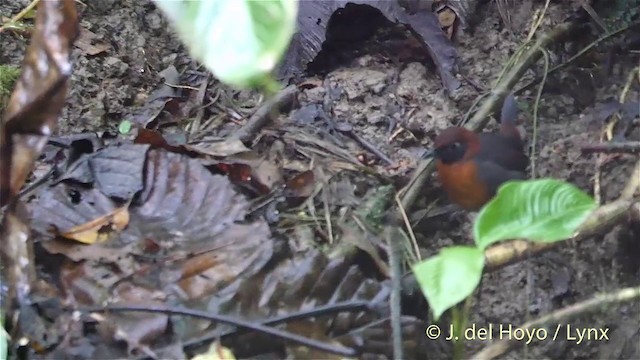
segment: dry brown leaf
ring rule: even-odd
[[[97,36],[96,34],[84,28],[80,28],[80,34],[74,45],[83,51],[86,55],[93,56],[101,53],[106,51],[110,48],[109,44],[102,42],[97,42],[93,43]]]
[[[110,213],[83,224],[73,227],[67,231],[59,232],[59,235],[65,238],[87,244],[91,244],[104,242],[109,239],[109,238],[113,232],[121,231],[125,229],[129,222],[129,216],[128,205],[116,209]]]
[[[220,157],[226,157],[250,151],[242,142],[240,139],[234,138],[230,138],[219,141],[205,141],[194,144],[186,145],[182,145],[187,149],[205,155]]]

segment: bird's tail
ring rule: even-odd
[[[513,93],[509,93],[505,98],[501,111],[500,122],[500,129],[501,133],[521,139],[521,136],[517,128],[516,122],[518,113],[518,106],[513,95]]]
[[[509,93],[505,98],[502,108],[500,121],[503,123],[508,122],[515,123],[518,113],[518,107],[514,97],[513,93]]]

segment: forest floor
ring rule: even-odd
[[[337,223],[340,209],[357,208],[370,191],[391,183],[398,187],[407,183],[422,154],[440,130],[458,122],[481,93],[478,88],[489,89],[513,53],[525,41],[526,31],[509,32],[504,26],[493,1],[484,7],[473,32],[458,31],[454,42],[458,52],[462,86],[455,99],[448,96],[436,71],[427,58],[394,59],[393,51],[376,44],[377,52],[364,53],[325,74],[305,77],[295,110],[267,125],[249,147],[269,158],[279,151],[284,172],[303,171],[308,164],[298,154],[285,151],[292,140],[282,134],[296,136],[291,127],[341,148],[348,155],[371,167],[368,175],[346,160],[336,161],[321,156],[313,166],[325,167],[328,192],[322,192],[323,202],[330,203]],[[205,69],[195,66],[159,11],[149,2],[120,0],[89,2],[81,10],[81,38],[73,52],[73,68],[67,100],[55,136],[62,137],[72,134],[95,133],[99,138],[123,140],[132,137],[117,130],[123,119],[147,126],[148,122],[139,119],[154,109],[153,103],[176,67],[182,72],[177,78],[181,85],[194,87],[187,104],[196,96]],[[631,221],[615,226],[610,232],[567,244],[485,275],[471,305],[469,323],[479,327],[517,325],[596,295],[640,284],[640,223]],[[538,111],[535,175],[566,180],[593,195],[597,156],[580,154],[581,145],[599,143],[604,120],[591,116],[597,105],[619,96],[638,60],[638,53],[624,52],[610,56],[608,47],[603,45],[573,64],[551,75],[540,100]],[[609,341],[593,339],[578,343],[567,338],[541,341],[505,355],[504,359],[616,359],[640,357],[640,303],[618,305],[571,321],[575,328],[608,328]],[[261,96],[251,91],[232,90],[210,78],[202,101],[185,110],[186,105],[169,117],[151,116],[165,137],[194,144],[208,137],[223,137],[240,128],[261,104]],[[434,216],[410,214],[423,258],[450,244],[471,244],[471,220],[459,210]],[[637,155],[611,156],[601,167],[601,202],[616,199],[630,176]],[[318,248],[328,252],[348,234],[335,228],[329,235],[290,224],[296,230],[283,233],[296,258]],[[0,63],[20,65],[29,40],[14,34],[0,35]],[[333,120],[350,125],[351,131],[388,157],[388,162],[365,150],[354,138],[334,131],[330,122],[320,122],[322,103],[332,101]],[[536,87],[517,96],[523,110],[519,119],[529,141],[533,138],[532,112]],[[434,176],[424,190],[417,209],[450,204]],[[552,3],[538,32],[543,33],[564,20],[572,10],[567,3]],[[550,48],[552,64],[561,63],[586,44],[588,39],[580,39]],[[524,0],[522,7],[513,14],[513,29],[528,29],[533,12],[541,3]],[[23,1],[1,2],[0,14],[14,14],[27,4]],[[488,341],[472,340],[464,344],[469,354],[488,346]],[[449,350],[437,348],[427,355],[431,358],[448,358]],[[51,165],[42,161],[32,177],[37,178],[47,172]],[[637,82],[631,89],[628,98],[640,97]],[[639,138],[640,129],[635,129],[627,138]],[[531,79],[536,75],[531,70],[526,76]],[[413,308],[414,315],[425,318]]]

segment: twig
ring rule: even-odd
[[[192,122],[188,123],[188,129],[189,137],[193,137],[195,133],[202,130],[201,124],[204,116],[206,107],[208,107],[204,103],[204,98],[207,92],[207,88],[209,83],[209,76],[206,76],[200,84],[198,88],[192,87],[188,87],[197,91],[197,93],[195,101],[198,106],[198,109],[195,117]]]
[[[583,1],[581,5],[584,10],[589,14],[596,24],[600,27],[603,32],[608,33],[608,29],[606,25],[602,19],[595,11],[591,5],[585,0],[586,1]]]
[[[546,12],[548,9],[550,2],[550,0],[546,0],[545,4],[542,10],[537,9],[534,15],[534,21],[532,22],[531,27],[529,33],[527,37],[527,41],[531,41],[537,30],[543,22]]]
[[[525,330],[543,327],[553,323],[557,324],[553,337],[554,341],[562,325],[562,324],[575,317],[598,310],[612,304],[628,302],[640,298],[640,287],[622,289],[614,293],[609,293],[599,294],[590,299],[553,312],[538,319],[523,324],[519,328]],[[507,337],[486,347],[481,351],[473,355],[470,359],[481,360],[489,360],[506,353],[514,348],[523,344],[524,342],[516,340],[516,337]]]
[[[602,172],[602,166],[604,162],[604,157],[600,153],[596,158],[595,166],[594,181],[594,198],[597,204],[601,204],[602,202],[601,190]],[[606,130],[602,130],[600,133],[600,142],[602,143],[605,139],[607,135]],[[609,140],[611,139],[606,139]],[[605,127],[606,128],[606,124]]]
[[[208,312],[184,308],[160,306],[118,305],[111,305],[103,307],[85,307],[77,309],[82,312],[140,312],[163,313],[173,315],[181,315],[194,317],[227,324],[260,332],[301,344],[302,345],[330,353],[352,357],[358,354],[354,349],[335,346],[282,330],[274,328],[258,323],[254,323],[224,315],[215,314]]]
[[[422,259],[415,235],[411,226],[411,223],[407,215],[405,210],[402,206],[401,200],[396,193],[395,198],[396,203],[401,214],[408,234],[411,240],[411,244],[415,253],[414,258],[418,261],[422,260]]]
[[[389,302],[392,334],[393,358],[400,360],[404,358],[403,349],[401,314],[401,291],[402,287],[401,278],[402,280],[401,265],[402,248],[400,245],[400,236],[398,236],[398,228],[393,221],[388,221],[385,227],[385,238],[389,250],[388,254],[391,272],[391,290]]]
[[[14,24],[22,19],[26,14],[34,9],[38,4],[40,0],[33,0],[30,4],[13,17],[7,22],[4,25],[0,26],[0,33],[9,25],[10,25]]]
[[[628,25],[604,35],[593,42],[581,50],[576,54],[563,63],[553,67],[548,71],[547,76],[557,71],[566,67],[579,58],[585,54],[590,50],[604,41],[622,33],[626,31],[635,26],[640,25],[640,22],[635,22]],[[514,92],[516,94],[520,94],[525,91],[529,89],[539,83],[542,79],[542,77],[538,77],[527,84],[521,87]]]
[[[581,147],[581,154],[586,155],[596,153],[603,153],[608,154],[613,153],[636,154],[640,153],[640,141],[630,141],[626,142],[613,142],[601,144],[585,145]]]
[[[479,130],[485,126],[489,119],[489,115],[499,108],[502,104],[504,99],[528,68],[532,66],[543,54],[544,49],[553,42],[558,40],[568,34],[574,28],[574,24],[567,22],[559,25],[547,34],[542,34],[535,43],[531,45],[523,51],[518,63],[513,64],[500,81],[491,92],[488,98],[470,120],[468,127],[473,130]]]
[[[622,191],[620,197],[622,199],[633,199],[635,193],[640,187],[640,161],[637,161],[633,169],[629,180]]]
[[[333,245],[334,241],[333,228],[331,218],[331,212],[329,206],[330,202],[329,197],[329,191],[326,187],[322,187],[322,194],[324,213],[325,222],[327,227],[328,239],[329,244]]]
[[[594,177],[594,197],[599,205],[601,202],[601,190],[602,170],[602,166],[605,160],[603,154],[598,154],[596,161],[596,171]],[[610,142],[614,137],[614,129],[620,118],[620,114],[614,114],[614,116],[610,117],[605,125],[601,135],[600,141],[603,142],[605,139]],[[629,73],[627,80],[620,95],[618,104],[624,104],[625,100],[630,88],[635,79],[635,73],[640,70],[640,66]]]
[[[19,198],[23,198],[29,195],[37,189],[46,184],[48,180],[50,180],[53,176],[58,170],[57,165],[53,165],[46,174],[35,180],[30,184],[21,190],[18,195]]]
[[[265,101],[262,105],[239,130],[234,133],[232,137],[237,138],[244,142],[249,141],[256,136],[259,131],[271,118],[272,114],[280,108],[292,102],[298,93],[298,88],[294,84],[285,88],[271,98]]]
[[[357,301],[349,301],[345,302],[322,306],[312,309],[274,317],[258,321],[257,323],[267,326],[271,326],[283,323],[295,321],[312,317],[319,317],[342,312],[375,311],[376,305],[369,302]],[[216,329],[196,338],[188,340],[183,343],[183,348],[191,348],[196,347],[212,340],[238,334],[241,330],[236,328],[225,330]],[[145,357],[138,358],[138,360],[147,359],[146,355]],[[159,349],[155,352],[160,352],[164,349]]]
[[[549,68],[549,55],[547,49],[540,49],[543,55],[544,63],[544,73],[542,82],[538,89],[536,96],[534,105],[533,110],[533,133],[531,145],[530,163],[531,165],[531,177],[536,178],[537,143],[538,127],[538,114],[539,104],[546,81],[547,75]]]
[[[373,241],[380,240],[379,243],[383,242],[377,235],[373,233],[374,230],[366,224],[364,220],[357,215],[352,213],[351,217],[355,224],[359,227],[363,234],[362,236],[366,238],[360,241],[364,244],[353,245],[358,246],[358,247],[369,254],[381,273],[384,277],[389,278],[391,277],[391,272],[386,262],[382,260],[382,259],[373,245]],[[372,241],[367,241],[370,237],[376,239]]]
[[[379,158],[387,163],[392,166],[395,165],[394,161],[391,159],[384,153],[374,145],[359,135],[352,131],[346,131],[347,135],[348,135],[362,146],[362,147],[371,152]]]

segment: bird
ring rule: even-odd
[[[494,197],[499,187],[507,181],[527,179],[525,172],[530,159],[524,154],[524,143],[516,125],[516,121],[518,109],[513,95],[509,94],[505,99],[501,112],[499,132],[495,133],[484,132],[477,133],[463,127],[453,126],[442,131],[435,139],[433,150],[426,152],[423,158],[434,157],[436,161],[436,168],[439,180],[451,201],[470,211],[477,211]]]

